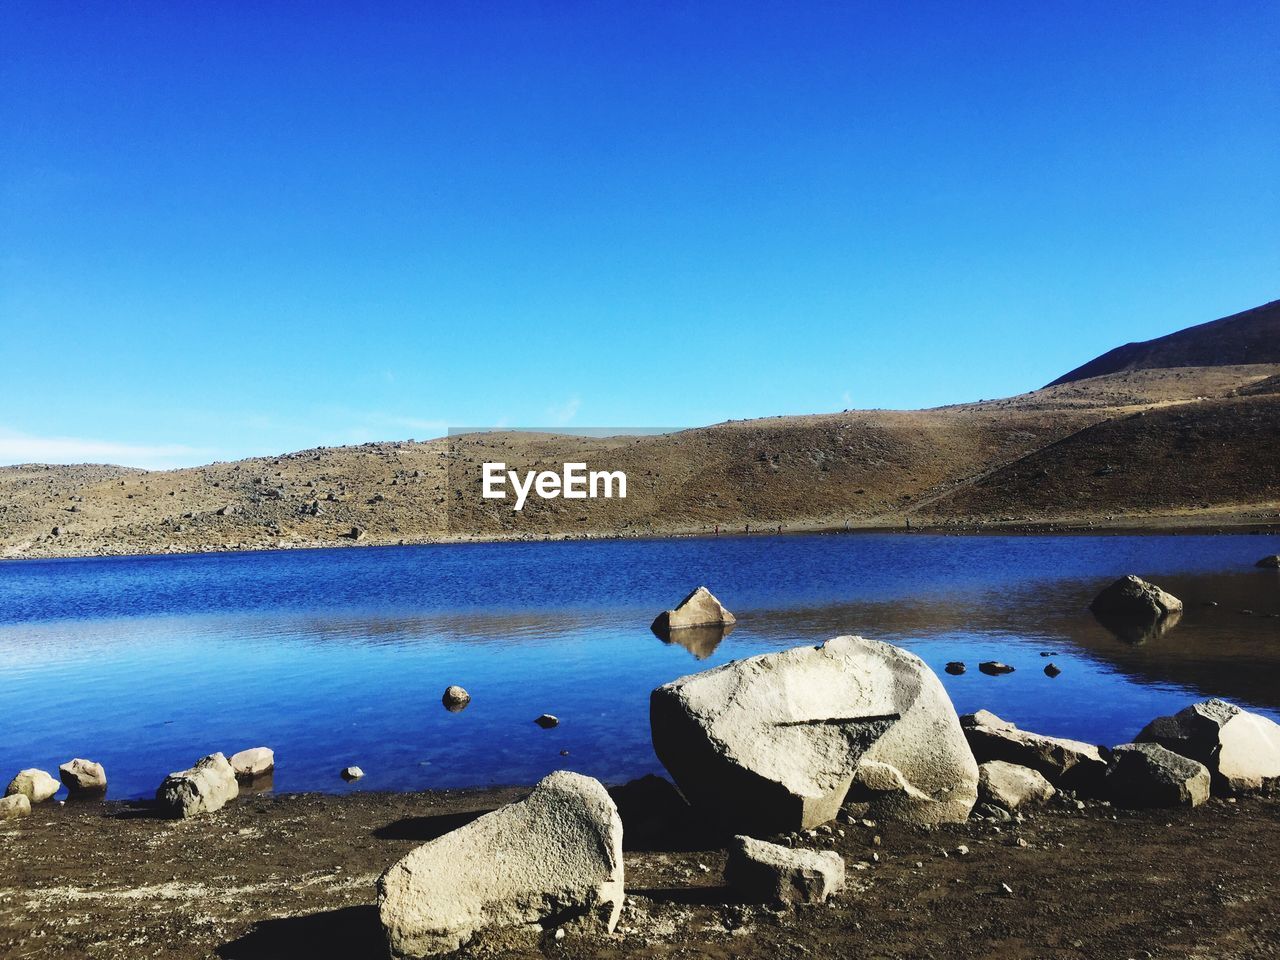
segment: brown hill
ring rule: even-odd
[[[1082,526],[1274,524],[1280,516],[1277,469],[1280,434],[1280,363],[1200,366],[1151,367],[1059,382],[1012,398],[917,411],[870,411],[732,422],[664,435],[597,438],[511,432],[474,434],[422,443],[395,442],[320,449],[172,471],[142,471],[115,467],[27,465],[0,469],[0,555],[14,557],[277,548],[468,539],[659,535],[749,530],[1043,524]],[[499,461],[514,469],[555,469],[574,461],[628,475],[627,499],[530,499],[523,512],[479,496],[482,463]],[[1247,338],[1276,314],[1272,303],[1246,324],[1209,323],[1215,343],[1234,329]],[[1222,346],[1209,359],[1237,356]]]
[[[1123,372],[1156,368],[1208,367],[1280,363],[1280,299],[1261,306],[1223,318],[1187,328],[1153,340],[1126,344],[1109,351],[1053,381],[1050,386]]]

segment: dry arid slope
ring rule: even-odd
[[[172,471],[142,471],[116,467],[27,465],[0,469],[0,556],[21,557],[201,551],[529,537],[634,536],[761,530],[925,526],[951,529],[1041,525],[1073,527],[1275,525],[1280,519],[1280,308],[1280,302],[1110,353],[1037,391],[1005,399],[916,411],[862,411],[726,423],[667,435],[590,438],[512,432],[322,449]],[[480,464],[499,460],[519,469],[557,469],[567,460],[628,474],[626,500],[531,500],[519,515],[505,502],[480,499]]]

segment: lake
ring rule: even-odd
[[[1107,744],[1129,741],[1150,718],[1214,694],[1280,718],[1280,574],[1253,567],[1259,556],[1280,551],[1278,536],[964,536],[848,534],[733,537],[673,540],[471,544],[207,555],[6,562],[0,568],[0,777],[32,765],[50,770],[75,755],[104,763],[113,799],[150,797],[165,774],[212,752],[266,744],[276,750],[275,791],[398,790],[531,783],[557,767],[573,769],[613,783],[661,770],[648,739],[648,694],[660,683],[737,658],[853,632],[907,646],[938,672],[960,713],[987,708],[1027,729]],[[1110,580],[1132,571],[1183,598],[1187,613],[1172,631],[1139,645],[1119,640],[1093,619],[1087,603]],[[692,649],[654,637],[649,622],[699,584],[706,584],[739,618],[732,634]],[[440,694],[454,683],[467,687],[474,700],[458,714],[443,709]],[[1014,665],[1016,673],[990,678],[976,669],[987,658]],[[337,776],[350,763],[367,772],[354,786]],[[546,711],[562,719],[559,727],[544,731],[532,721]],[[969,664],[962,677],[942,673],[952,659]],[[1049,679],[1042,651],[1064,672]]]

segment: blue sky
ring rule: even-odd
[[[161,467],[366,440],[437,436],[452,424],[675,426],[854,407],[918,407],[1033,389],[1107,348],[1227,314],[1280,296],[1280,86],[1275,65],[1280,9],[1275,3],[787,3],[82,4],[15,1],[0,7],[0,339],[6,359],[0,401],[0,461],[92,459]]]

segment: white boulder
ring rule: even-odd
[[[659,614],[651,626],[653,631],[661,635],[672,631],[686,628],[730,625],[736,622],[735,618],[705,586],[700,586],[683,599],[675,608]]]
[[[1216,698],[1188,706],[1174,715],[1156,718],[1138,734],[1136,741],[1156,743],[1176,753],[1205,765],[1209,770],[1216,789],[1228,793],[1256,791],[1280,785],[1280,725],[1261,715],[1246,711],[1235,705]]]
[[[956,713],[939,680],[919,658],[890,644],[845,635],[815,647],[806,646],[737,661],[660,686],[651,695],[651,726],[655,751],[690,802],[711,812],[729,828],[767,833],[809,828],[834,819],[847,798],[862,815],[929,823],[965,820],[977,796],[977,765],[965,741]]]
[[[391,954],[398,958],[424,957],[454,951],[481,932],[498,941],[506,934],[522,939],[545,922],[611,932],[617,923],[624,897],[622,826],[616,807],[599,781],[563,770],[544,778],[525,800],[503,807],[418,848],[387,870],[378,881],[378,907]]]
[[[198,761],[192,768],[169,774],[157,791],[156,799],[161,810],[169,816],[183,818],[216,811],[240,793],[234,770],[223,754],[215,753]]]
[[[725,885],[745,901],[774,904],[819,903],[843,889],[845,881],[845,863],[835,851],[798,850],[740,835],[734,837],[728,851],[725,870]]]
[[[31,768],[20,771],[8,784],[4,795],[24,794],[32,804],[37,804],[52,798],[62,785],[44,770]]]
[[[274,772],[274,751],[267,747],[256,747],[240,751],[232,755],[229,762],[237,779],[250,781]]]
[[[1041,773],[1028,767],[997,760],[979,764],[979,796],[982,801],[1012,812],[1025,804],[1043,803],[1056,795],[1056,790]]]
[[[59,766],[60,778],[71,796],[83,794],[98,794],[105,793],[107,786],[107,779],[104,768],[97,762],[79,758],[75,758]]]
[[[0,820],[14,819],[30,815],[32,809],[30,800],[25,794],[15,793],[0,798]]]

